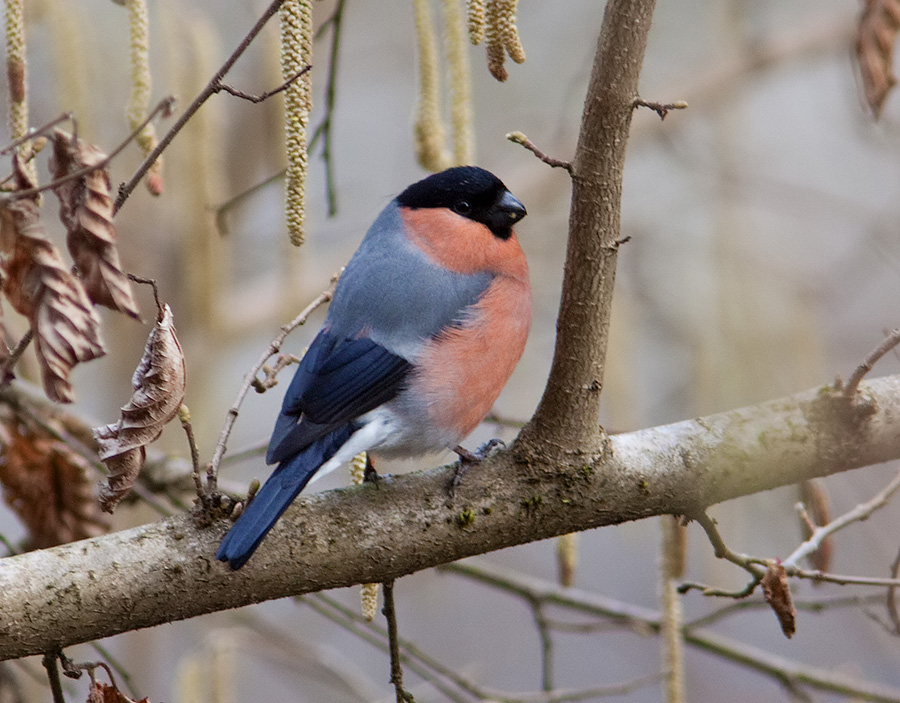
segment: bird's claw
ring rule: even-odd
[[[476,450],[475,455],[481,460],[487,459],[495,455],[501,450],[506,448],[505,442],[497,438],[493,438],[483,444]]]
[[[460,484],[463,477],[470,467],[478,464],[497,453],[501,449],[505,448],[505,443],[501,440],[495,438],[490,440],[482,445],[473,453],[460,446],[456,446],[453,450],[460,457],[450,486],[449,495],[451,499],[455,497],[456,490]]]

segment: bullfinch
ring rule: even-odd
[[[468,461],[474,457],[458,445],[485,417],[520,359],[530,327],[532,302],[527,263],[512,227],[527,214],[525,207],[492,172],[466,165],[434,174],[408,187],[382,210],[341,275],[325,322],[302,359],[289,386],[269,444],[266,461],[278,466],[224,537],[216,556],[236,570],[243,566],[284,511],[317,472],[323,476],[365,450],[381,457],[411,457],[452,448]]]

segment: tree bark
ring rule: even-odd
[[[519,450],[551,457],[575,450],[587,454],[600,452],[604,438],[598,420],[620,232],[621,193],[627,141],[639,79],[656,0],[611,0],[607,3],[584,108],[575,157],[570,169],[573,185],[566,259],[554,357],[548,382],[535,416],[520,435]]]
[[[354,584],[387,580],[469,556],[567,533],[667,513],[686,514],[721,501],[844,470],[900,458],[900,375],[863,383],[857,404],[826,388],[715,415],[611,437],[602,458],[589,461],[571,454],[566,463],[541,466],[537,473],[507,451],[469,471],[452,502],[447,492],[455,470],[447,467],[304,497],[291,507],[246,567],[236,573],[213,558],[226,524],[223,520],[199,529],[187,515],[100,537],[5,559],[0,564],[0,660],[31,655],[132,630],[271,599]]]

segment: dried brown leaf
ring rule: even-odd
[[[86,703],[149,703],[149,698],[147,697],[136,702],[126,696],[114,685],[110,685],[94,680],[91,685]]]
[[[5,499],[27,528],[29,548],[45,548],[103,534],[108,531],[109,527],[94,498],[95,482],[89,478],[90,467],[85,459],[42,427],[27,419],[10,413],[0,419],[0,448],[3,458],[0,462],[0,481]]]
[[[74,396],[69,380],[70,371],[78,363],[96,358],[104,354],[100,333],[100,322],[79,280],[66,268],[58,251],[46,235],[36,203],[32,200],[22,199],[7,204],[0,214],[0,241],[5,259],[2,288],[12,306],[21,314],[29,318],[34,336],[45,390],[49,398],[57,402],[72,402]]]
[[[116,244],[117,234],[113,219],[113,200],[109,175],[104,163],[107,157],[100,149],[73,135],[57,129],[52,134],[54,150],[50,165],[55,180],[96,164],[98,168],[80,177],[59,183],[53,189],[60,202],[60,218],[67,230],[67,245],[89,298],[94,302],[137,318],[138,312],[130,281],[122,269]]]
[[[815,526],[822,526],[827,524],[831,521],[828,495],[822,482],[816,479],[800,482],[800,498],[806,508],[810,519]],[[808,556],[809,560],[815,569],[826,572],[830,570],[834,549],[834,541],[830,535],[823,539],[819,547]],[[811,526],[805,521],[801,520],[804,541],[812,536]],[[820,583],[814,580],[814,586]]]
[[[107,484],[100,488],[100,505],[104,511],[111,512],[130,489],[137,477],[144,460],[145,446],[159,437],[163,428],[176,414],[184,398],[186,378],[184,357],[174,329],[171,309],[166,305],[148,339],[143,356],[132,378],[133,394],[127,405],[122,408],[120,421],[93,429],[94,436],[100,446],[100,457],[110,471]]]
[[[776,562],[769,565],[761,582],[765,598],[777,616],[782,630],[786,637],[791,638],[796,629],[796,614],[784,565]]]
[[[897,81],[892,69],[894,44],[900,31],[900,0],[867,0],[858,25],[856,50],[866,99],[876,118],[880,115],[886,97]]]

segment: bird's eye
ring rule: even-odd
[[[461,215],[466,216],[470,214],[472,210],[471,204],[467,201],[464,200],[456,202],[453,206],[453,210],[457,213]]]

